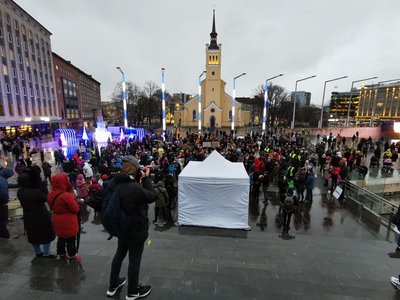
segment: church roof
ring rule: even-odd
[[[215,20],[215,10],[213,10],[213,15],[212,32],[210,33],[211,39],[210,44],[208,48],[210,50],[219,50],[219,47],[217,43],[217,35],[218,35],[216,31]]]

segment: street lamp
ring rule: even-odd
[[[294,129],[295,123],[295,116],[296,106],[296,102],[297,86],[298,82],[304,81],[309,79],[317,77],[315,76],[317,75],[313,75],[311,76],[297,80],[295,86],[294,98],[293,111],[292,121],[291,125],[291,129]]]
[[[237,79],[242,76],[246,75],[246,73],[243,73],[239,75],[235,77],[234,76],[233,84],[233,88],[232,105],[232,110],[231,114],[232,114],[231,126],[231,130],[234,131],[235,125],[235,105],[236,87],[236,79]]]
[[[199,133],[201,132],[202,124],[202,105],[201,82],[201,78],[205,73],[206,75],[206,71],[204,71],[199,75],[198,80],[198,129]]]
[[[127,108],[126,91],[126,84],[125,77],[124,73],[120,67],[115,67],[121,72],[122,78],[122,89],[123,107],[123,111],[124,127],[126,128],[128,127],[127,114]]]
[[[161,68],[162,78],[161,77],[162,81],[162,123],[163,139],[165,139],[166,127],[166,113],[165,96],[165,68]]]
[[[347,78],[349,76],[343,76],[341,77],[325,81],[324,86],[323,93],[323,97],[321,107],[320,120],[318,126],[318,128],[322,128],[323,120],[323,112],[324,102],[326,87],[326,83],[338,80]]]
[[[268,99],[268,81],[276,78],[279,77],[283,76],[285,74],[280,74],[273,77],[266,79],[265,86],[264,100],[263,117],[263,122],[262,126],[263,134],[265,134],[267,118]]]
[[[349,102],[348,106],[348,110],[346,123],[346,127],[350,126],[349,125],[350,112],[350,108],[352,100],[352,95],[354,83],[360,82],[363,81],[370,80],[378,78],[379,77],[372,77],[368,78],[362,79],[354,81],[353,81],[351,86]]]

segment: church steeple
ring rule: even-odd
[[[211,39],[210,45],[209,45],[208,49],[213,50],[219,50],[219,47],[217,43],[217,35],[215,23],[215,10],[213,10],[213,17],[212,32],[210,33]]]

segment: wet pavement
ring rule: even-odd
[[[149,240],[146,244],[142,261],[141,282],[152,285],[153,291],[147,299],[356,299],[400,299],[400,294],[389,283],[390,276],[397,275],[400,270],[400,259],[392,258],[387,254],[394,251],[395,245],[385,240],[383,236],[362,223],[338,202],[328,200],[321,179],[317,177],[313,203],[303,203],[292,220],[290,232],[293,238],[287,239],[280,238],[281,229],[277,217],[278,212],[276,188],[272,186],[268,192],[269,204],[264,206],[262,192],[258,201],[250,203],[250,219],[251,231],[190,227],[159,227],[151,225]],[[33,252],[24,235],[12,240],[0,240],[0,299],[105,299],[112,257],[116,248],[116,240],[107,241],[107,235],[91,211],[83,226],[86,233],[82,234],[80,252],[84,260],[80,263],[34,258]],[[22,233],[22,227],[19,220],[10,225],[12,233]],[[124,287],[116,299],[124,299],[126,291]],[[155,213],[152,205],[149,210],[150,220]],[[127,264],[125,260],[121,274],[126,274]],[[55,242],[51,247],[55,252]]]

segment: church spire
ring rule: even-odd
[[[213,17],[212,32],[210,33],[211,39],[210,45],[209,45],[208,49],[213,50],[219,50],[219,47],[217,43],[217,35],[215,23],[215,8],[213,11]]]

